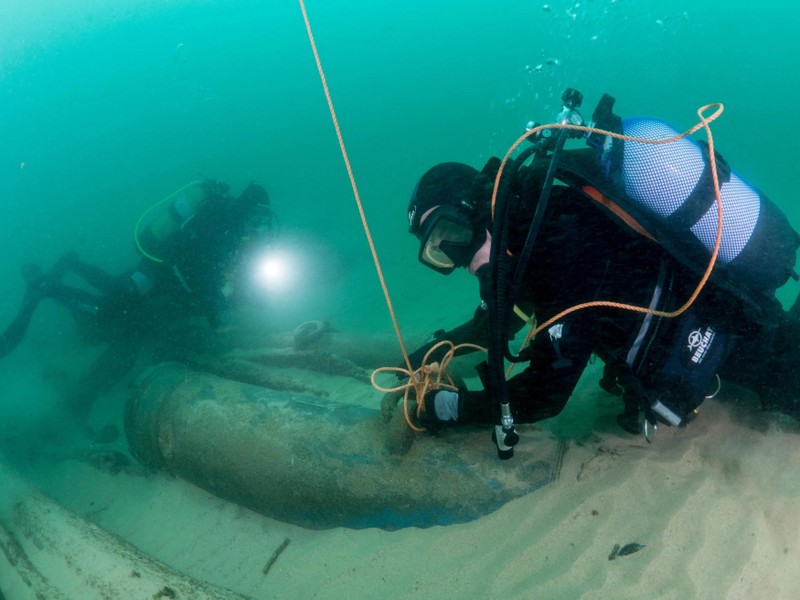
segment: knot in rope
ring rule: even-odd
[[[425,397],[429,391],[444,389],[457,392],[459,388],[446,370],[449,365],[456,351],[460,349],[472,349],[486,352],[485,348],[472,344],[455,345],[452,341],[445,340],[436,344],[425,354],[421,366],[414,370],[401,367],[384,367],[374,370],[371,375],[371,381],[374,388],[385,393],[396,393],[403,392],[403,411],[406,422],[412,430],[421,432],[427,429],[417,424],[421,418],[422,414],[426,412]],[[387,388],[380,386],[376,381],[376,376],[384,372],[393,372],[400,379],[406,379],[403,383],[395,387]],[[441,361],[428,362],[432,354],[442,347],[449,347]],[[413,410],[416,419],[412,419],[409,413],[409,396],[412,389],[415,393],[415,402],[416,406]]]

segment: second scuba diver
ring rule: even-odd
[[[46,274],[34,266],[25,266],[23,276],[28,283],[23,305],[14,321],[0,337],[0,358],[12,351],[22,339],[35,309],[42,299],[50,298],[67,307],[77,322],[95,338],[108,344],[108,348],[68,394],[67,403],[71,412],[79,416],[87,414],[98,396],[125,375],[133,365],[143,340],[155,337],[173,321],[193,315],[204,315],[212,328],[220,325],[220,316],[237,290],[237,277],[242,277],[248,262],[275,237],[277,223],[266,190],[253,182],[237,197],[231,196],[225,183],[207,180],[189,184],[149,210],[160,209],[141,231],[136,231],[136,244],[142,258],[135,267],[118,275],[112,275],[93,265],[81,261],[75,252],[66,253]],[[74,273],[96,291],[66,285],[60,281],[68,273]]]

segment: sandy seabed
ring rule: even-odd
[[[42,598],[252,598],[347,599],[362,598],[476,598],[609,599],[670,598],[797,599],[800,588],[800,446],[797,423],[756,411],[756,402],[742,390],[726,389],[717,400],[707,401],[696,421],[681,429],[659,428],[652,445],[616,427],[617,400],[596,389],[596,372],[586,376],[564,414],[536,428],[524,428],[521,449],[536,436],[552,436],[569,441],[558,480],[481,518],[464,524],[396,530],[346,529],[308,530],[265,517],[215,497],[189,483],[162,473],[149,473],[135,463],[119,469],[86,459],[86,451],[61,446],[19,467],[17,461],[0,464],[4,490],[0,513],[0,596],[10,600]],[[337,398],[380,399],[364,382],[334,382]],[[638,551],[610,559],[614,546],[641,545]],[[514,459],[497,463],[497,469],[515,469]],[[111,405],[124,402],[124,390],[118,389]],[[487,434],[486,453],[495,452]]]

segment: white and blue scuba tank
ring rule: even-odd
[[[626,140],[614,140],[614,144],[623,143],[619,165],[603,165],[618,171],[618,182],[624,189],[625,195],[656,221],[662,231],[668,232],[673,245],[678,243],[689,257],[704,256],[706,263],[714,248],[718,226],[718,208],[710,168],[707,148],[688,138],[665,144],[651,144]],[[728,168],[724,160],[716,156],[723,213],[723,223],[718,260],[732,278],[756,292],[771,294],[792,276],[800,238],[778,207]],[[646,118],[622,120],[622,131],[626,136],[656,140],[672,138],[681,133],[662,121]]]
[[[586,138],[591,149],[565,151],[559,160],[558,178],[582,187],[588,194],[630,226],[630,217],[680,262],[699,273],[705,272],[715,244],[718,221],[718,211],[707,146],[687,138],[664,144],[653,144],[620,139],[593,133]],[[800,238],[780,209],[764,195],[733,172],[719,154],[715,153],[723,212],[723,225],[719,253],[711,278],[721,287],[745,302],[753,311],[751,316],[766,323],[774,322],[776,303],[773,293],[791,277],[798,278],[794,270]],[[596,128],[641,139],[661,140],[676,137],[680,132],[662,121],[650,118],[635,118],[623,120],[612,112],[614,98],[605,94],[592,117]],[[599,199],[588,187],[605,197]]]

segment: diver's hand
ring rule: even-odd
[[[425,410],[420,413],[420,420],[423,425],[430,429],[437,430],[448,425],[454,425],[458,420],[462,394],[460,391],[443,390],[430,390],[425,395]]]
[[[457,421],[459,416],[459,408],[460,392],[448,390],[434,390],[426,394],[426,407],[428,411],[433,410],[438,420],[444,422],[452,421],[453,422]]]

